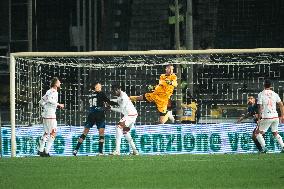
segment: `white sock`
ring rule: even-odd
[[[56,138],[52,135],[51,134],[47,142],[46,149],[46,153],[49,153],[50,150],[52,145],[53,145],[53,143],[55,139]]]
[[[176,122],[175,121],[174,117],[172,113],[172,111],[168,111],[167,115],[168,113],[168,118],[171,122],[172,123]]]
[[[41,152],[43,152],[45,145],[46,142],[48,138],[48,136],[46,133],[42,136],[41,137],[39,141],[39,146],[38,150]]]
[[[121,139],[123,132],[122,134],[122,129],[118,127],[116,127],[116,150],[119,154],[120,152]]]
[[[281,147],[282,149],[284,147],[283,140],[282,138],[278,133],[275,137],[277,141]]]
[[[128,134],[124,134],[124,135],[126,139],[129,143],[131,147],[134,152],[137,152],[137,150],[133,140],[129,132],[126,133]]]
[[[262,135],[263,134],[258,134],[256,137],[256,138],[260,144],[263,150],[265,147],[265,141]]]

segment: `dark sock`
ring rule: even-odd
[[[104,136],[99,136],[99,153],[103,153],[103,148],[104,140]]]
[[[78,151],[82,143],[78,142],[77,141],[77,146],[76,144],[75,150],[77,150]]]
[[[262,148],[258,140],[254,137],[252,138],[256,146],[259,151],[262,151]]]
[[[78,138],[80,139],[81,137],[82,141],[82,142],[78,142],[80,141],[78,140],[75,150],[77,150],[78,151],[82,143],[85,139],[86,137],[87,136],[83,134]]]

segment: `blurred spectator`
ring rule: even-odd
[[[182,105],[181,103],[182,113],[180,119],[181,123],[187,124],[190,123],[194,123],[194,124],[198,123],[199,120],[201,115],[200,116],[200,112],[197,100],[194,98],[192,96],[189,91],[184,95]]]

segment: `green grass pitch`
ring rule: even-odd
[[[136,188],[154,189],[158,188],[162,189],[191,188],[222,188],[226,189],[231,188],[252,188],[261,189],[272,188],[279,189],[284,188],[284,154],[234,154],[194,155],[184,154],[182,155],[164,155],[120,156],[102,156],[58,157],[42,158],[38,157],[14,158],[0,158],[0,188],[3,189],[13,188],[18,189],[24,188],[31,189],[45,188],[49,189],[56,188],[62,189],[67,188],[85,189],[89,188],[138,189]]]

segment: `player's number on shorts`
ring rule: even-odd
[[[97,106],[97,98],[91,98],[93,99],[89,99],[89,101],[90,107]]]

